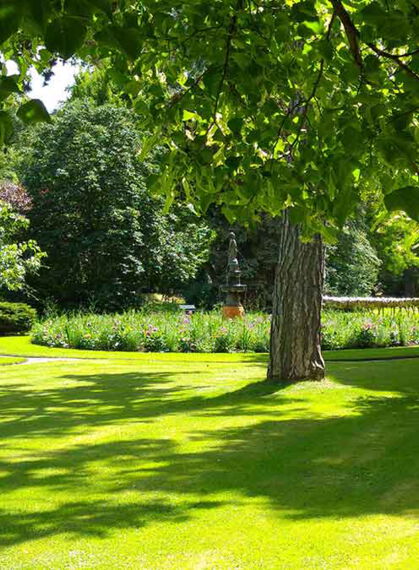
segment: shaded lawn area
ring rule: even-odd
[[[330,363],[328,380],[318,383],[302,383],[280,389],[263,381],[266,364],[238,355],[209,362],[205,355],[165,355],[165,360],[135,362],[107,360],[4,366],[0,370],[0,568],[138,568],[145,569],[416,568],[419,557],[419,408],[418,404],[419,360]]]

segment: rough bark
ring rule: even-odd
[[[279,245],[279,258],[276,270],[273,301],[270,348],[270,361],[268,371],[268,379],[277,382],[293,382],[301,380],[321,380],[324,376],[324,362],[321,352],[320,337],[322,295],[324,276],[324,250],[321,237],[316,235],[310,243],[301,242],[300,237],[300,228],[289,221],[286,211],[280,222],[281,226]]]

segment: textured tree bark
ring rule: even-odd
[[[270,347],[270,359],[268,371],[268,379],[277,382],[293,382],[301,380],[319,380],[323,378],[325,367],[320,344],[321,311],[324,276],[324,250],[321,237],[317,235],[310,243],[305,243],[300,240],[300,228],[289,221],[288,213],[285,212],[280,222],[279,256],[276,272],[274,289]]]

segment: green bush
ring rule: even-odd
[[[11,334],[27,332],[33,327],[36,317],[36,311],[28,305],[21,303],[0,302],[0,334]]]

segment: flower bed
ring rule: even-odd
[[[267,352],[269,348],[269,338],[270,316],[262,313],[247,314],[243,320],[223,320],[218,312],[206,313],[184,314],[180,312],[152,313],[130,311],[119,315],[78,314],[48,318],[34,326],[32,333],[32,341],[37,344],[55,347],[104,350],[159,352]],[[324,349],[368,347],[403,346],[419,343],[419,316],[418,312],[384,310],[346,313],[341,311],[325,311],[323,316],[322,335],[322,345]]]

